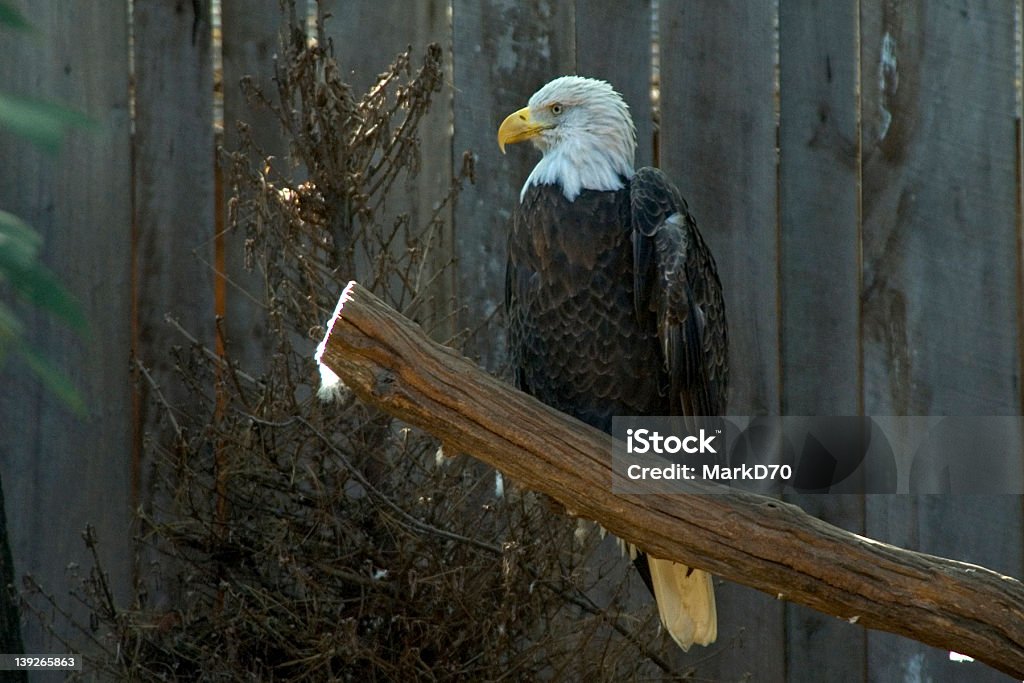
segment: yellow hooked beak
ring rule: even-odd
[[[524,107],[505,118],[498,130],[497,138],[500,150],[504,154],[506,145],[521,142],[534,137],[552,126],[539,122],[532,118],[529,107]]]

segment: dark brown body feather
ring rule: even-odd
[[[570,203],[557,185],[531,186],[514,212],[509,240],[506,291],[509,349],[517,386],[555,408],[609,433],[614,415],[718,415],[724,413],[728,379],[728,347],[724,303],[715,264],[679,194],[659,170],[644,167],[619,192],[584,191]]]

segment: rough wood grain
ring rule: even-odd
[[[663,557],[672,558],[757,589],[877,629],[883,629],[973,656],[1011,675],[1024,676],[1024,587],[1019,580],[976,566],[905,550],[832,527],[787,503],[751,494],[687,496],[647,495],[620,496],[613,493],[609,436],[555,411],[494,378],[454,351],[430,341],[419,327],[399,315],[355,282],[345,289],[317,357],[361,399],[439,437],[449,452],[466,452],[502,470],[508,476],[561,502],[571,514],[600,522],[609,531]]]
[[[781,326],[781,413],[788,415],[855,415],[861,412],[859,324],[860,297],[859,144],[856,91],[859,55],[857,50],[858,4],[852,0],[800,2],[784,0],[779,4],[780,96],[779,170]],[[790,680],[867,680],[865,629],[792,604],[786,606],[786,670]],[[851,531],[864,532],[862,496],[793,495],[786,498],[817,518]]]
[[[1015,33],[1013,3],[934,3],[905,1],[861,4],[861,28],[864,406],[868,414],[953,415],[1021,414],[1016,307],[1017,251],[1015,120],[1017,116],[1014,49]],[[949,554],[1018,576],[1024,568],[1020,540],[1024,532],[1019,499],[1000,497],[919,496],[913,498],[872,496],[866,502],[866,533],[927,552]],[[1000,680],[996,675],[949,661],[948,654],[872,632],[868,639],[868,667],[877,680],[901,679],[911,673],[933,681]],[[1012,542],[991,542],[991,531]]]

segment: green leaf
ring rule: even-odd
[[[48,361],[25,344],[18,343],[14,349],[15,353],[25,361],[27,367],[39,378],[43,385],[60,398],[77,416],[85,416],[85,405],[81,395],[65,374],[55,367]]]
[[[52,313],[79,331],[85,331],[87,322],[77,302],[48,269],[37,261],[41,240],[36,232],[14,215],[0,211],[0,280],[7,280],[13,289],[31,303]]]
[[[3,261],[3,249],[0,249],[0,271],[7,271],[10,285],[30,303],[49,312],[64,321],[77,331],[84,332],[87,327],[87,322],[76,300],[61,285],[55,276],[39,263],[30,268],[19,270],[8,268],[9,264]]]
[[[39,234],[26,223],[13,214],[0,210],[0,251],[7,250],[10,254],[7,259],[16,259],[23,264],[27,265],[36,259],[42,245],[42,240]],[[0,276],[4,271],[0,269]]]
[[[32,28],[30,24],[16,8],[4,2],[0,2],[0,26],[5,26],[16,30],[25,31],[30,31]]]
[[[79,392],[65,375],[23,341],[23,327],[20,322],[8,307],[0,303],[0,367],[12,354],[24,361],[29,370],[38,377],[45,387],[56,395],[77,415],[83,416],[85,411],[84,402]]]
[[[2,361],[3,354],[7,346],[13,345],[23,333],[23,327],[21,323],[10,309],[0,301],[0,361]]]
[[[0,128],[6,128],[51,153],[55,153],[59,148],[67,128],[74,126],[95,126],[93,119],[65,107],[42,101],[0,93]]]

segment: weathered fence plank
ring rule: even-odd
[[[460,324],[476,332],[466,350],[479,358],[484,367],[497,368],[505,359],[505,342],[502,321],[507,222],[527,175],[538,159],[537,153],[527,148],[512,150],[503,158],[496,144],[496,130],[506,115],[526,105],[531,94],[550,79],[574,71],[575,55],[572,6],[564,3],[519,2],[515,0],[453,0],[454,133],[453,153],[457,164],[465,150],[471,151],[476,159],[477,183],[462,195],[454,215],[458,262],[457,272],[458,300],[464,311]]]
[[[87,522],[95,525],[100,542],[100,553],[119,600],[126,599],[130,573],[130,484],[133,420],[129,366],[131,293],[131,181],[127,7],[124,2],[88,3],[15,3],[41,35],[38,39],[4,36],[4,58],[0,60],[0,83],[5,91],[60,103],[89,115],[98,125],[90,131],[74,131],[58,156],[50,157],[3,132],[0,138],[0,206],[22,217],[39,230],[46,242],[44,261],[78,298],[91,329],[87,339],[80,339],[42,314],[25,314],[29,341],[75,383],[85,399],[86,415],[77,418],[22,368],[7,366],[0,379],[0,457],[16,574],[32,573],[51,592],[64,596],[70,585],[66,569],[71,561],[89,567],[81,533]],[[52,652],[33,619],[25,621],[28,652]],[[84,609],[74,613],[88,623]]]
[[[331,15],[326,25],[343,78],[351,85],[357,98],[375,83],[379,74],[386,71],[396,55],[412,46],[415,67],[429,42],[436,42],[445,45],[449,42],[448,2],[410,3],[399,0],[377,0],[373,2],[346,2],[342,0],[325,0],[322,4],[323,10]],[[376,32],[382,27],[388,28],[386,32]]]
[[[857,48],[858,3],[853,1],[804,3],[782,0],[779,7],[780,93],[780,193],[781,381],[782,414],[796,415],[857,415],[860,411],[860,381],[859,312],[860,305],[859,140],[856,93],[859,55]],[[863,680],[865,676],[865,631],[861,627],[788,603],[786,607],[786,646],[788,680]],[[823,520],[852,531],[863,532],[863,501],[861,496],[793,495],[786,499]]]
[[[214,171],[213,88],[209,5],[197,4],[182,12],[162,0],[134,0],[135,93],[134,178],[135,220],[135,355],[148,368],[166,402],[177,409],[189,396],[174,370],[173,347],[184,344],[167,333],[166,315],[170,314],[200,342],[212,348],[214,333]],[[140,380],[138,429],[158,435],[161,421],[167,422],[154,400],[152,386]],[[145,486],[145,475],[152,462],[136,461],[132,484]],[[148,503],[148,492],[135,490],[136,502]]]
[[[730,327],[731,362],[729,410],[736,414],[774,414],[779,412],[777,282],[776,159],[775,12],[770,2],[724,10],[718,2],[669,0],[660,3],[661,113],[660,144],[661,164],[680,188],[715,255],[725,291]]]
[[[662,0],[659,10],[661,95],[660,165],[678,185],[714,253],[725,292],[730,329],[731,361],[729,411],[734,414],[778,414],[779,406],[776,147],[776,12],[771,2],[731,6],[728,12],[713,1]],[[720,655],[700,667],[701,675],[718,680],[737,680],[754,671],[762,680],[784,680],[785,647],[782,603],[732,584],[718,589]]]
[[[915,2],[863,8],[863,101],[864,333],[866,409],[876,414],[1002,414],[1018,412],[1016,314],[1013,297],[992,294],[1015,292],[1015,239],[1013,17],[1011,6],[999,3],[1001,8],[924,8]]]
[[[278,50],[282,14],[279,0],[253,0],[249,2],[223,2],[221,6],[222,46],[222,74],[224,109],[224,125],[223,146],[230,152],[240,148],[236,122],[243,121],[248,125],[255,143],[266,155],[276,158],[275,163],[282,164],[288,151],[279,120],[272,111],[250,106],[240,85],[242,77],[250,77],[272,96],[277,92],[274,82],[274,56]],[[269,355],[266,312],[258,302],[262,301],[265,287],[262,273],[245,268],[245,233],[226,232],[221,239],[224,276],[226,280],[218,312],[224,315],[224,328],[231,344],[231,357],[252,373],[260,374]],[[305,3],[299,0],[296,11],[303,16]],[[218,176],[224,169],[217,168]]]
[[[782,413],[850,415],[858,414],[861,393],[859,371],[860,238],[858,213],[859,149],[856,92],[857,88],[857,2],[815,2],[812,11],[803,3],[783,0],[780,5],[780,182],[782,334]]]
[[[637,140],[636,168],[651,165],[654,151],[654,125],[651,102],[652,50],[651,0],[635,0],[627,3],[620,0],[577,0],[575,11],[576,74],[607,80],[622,94],[628,105],[636,127]]]
[[[392,220],[401,213],[409,214],[409,231],[417,236],[425,230],[448,191],[453,174],[452,147],[451,27],[449,21],[450,2],[410,3],[403,0],[381,0],[373,3],[324,2],[322,7],[332,15],[326,24],[341,71],[357,98],[366,92],[399,54],[411,46],[412,68],[417,69],[422,62],[428,44],[437,42],[444,50],[443,67],[447,75],[440,91],[434,93],[431,108],[421,121],[419,129],[420,144],[419,171],[414,177],[399,176],[396,188],[389,197],[385,221]],[[447,340],[454,333],[454,322],[450,313],[454,306],[455,269],[450,263],[457,250],[452,229],[452,210],[450,206],[441,210],[429,243],[431,247],[423,280],[431,283],[424,304],[410,313],[438,339]],[[387,32],[374,32],[374,27],[388,26]],[[396,248],[405,248],[405,242],[399,239]]]
[[[1015,110],[1014,7],[1009,3],[982,3],[959,6],[904,2],[862,4],[863,274],[863,330],[865,411],[869,414],[1020,414],[1016,305],[1016,261]],[[1010,574],[1022,575],[1020,499],[870,496],[866,503],[867,533],[884,540],[1002,568]],[[977,665],[951,664],[946,653],[878,634],[868,635],[869,671],[875,680],[891,680],[909,674],[937,681],[1004,679]],[[1015,542],[977,543],[977,535],[998,529],[997,535]]]

